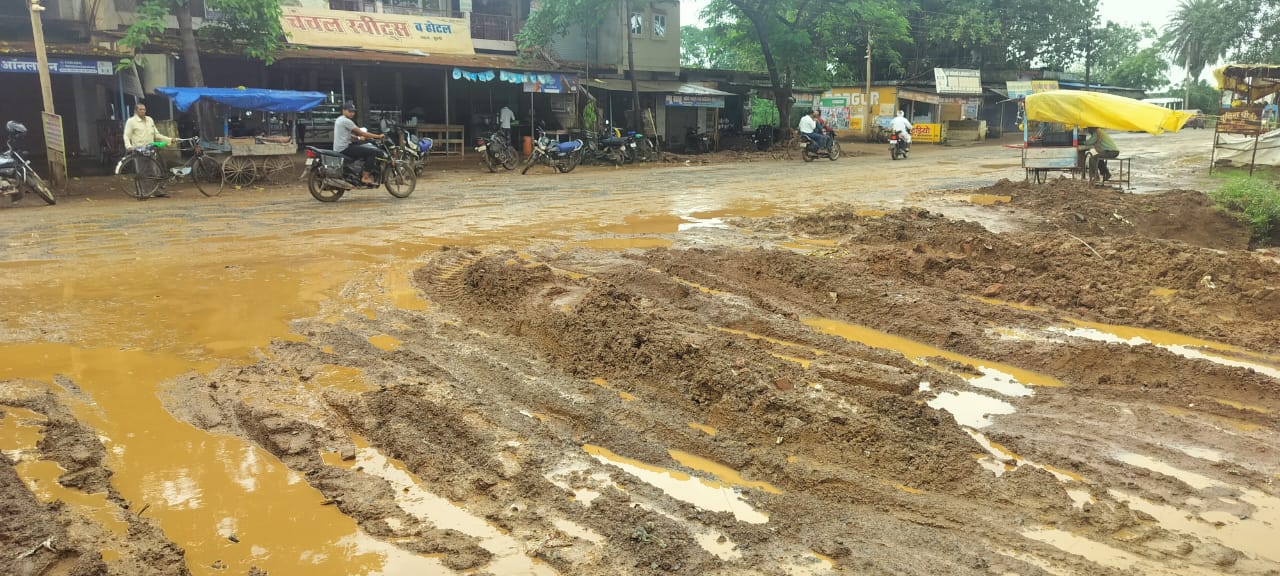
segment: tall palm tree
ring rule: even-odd
[[[1161,41],[1165,52],[1170,56],[1172,61],[1186,68],[1190,78],[1198,78],[1207,66],[1216,62],[1225,55],[1229,47],[1227,41],[1233,37],[1228,34],[1218,25],[1222,19],[1223,10],[1218,0],[1180,0],[1178,9],[1164,29]]]

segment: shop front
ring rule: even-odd
[[[647,110],[654,118],[654,129],[664,147],[670,150],[683,150],[689,148],[690,138],[705,135],[713,146],[718,137],[720,121],[726,109],[732,106],[742,107],[741,96],[697,84],[674,81],[641,80],[636,83],[640,96],[640,109],[643,116]],[[587,85],[605,93],[600,99],[605,105],[605,117],[614,126],[630,126],[631,81],[618,79],[595,79]],[[646,122],[635,124],[647,130]]]
[[[818,101],[818,108],[829,126],[836,130],[839,136],[868,137],[868,126],[872,135],[878,126],[886,126],[896,112],[895,103],[898,88],[891,86],[873,86],[869,93],[865,87],[835,87],[823,93]]]
[[[55,110],[62,118],[62,132],[67,156],[98,159],[105,145],[111,144],[105,140],[120,133],[128,111],[121,112],[120,80],[114,69],[113,58],[99,55],[87,56],[68,55],[53,44],[49,51],[64,53],[48,57],[48,63]],[[4,116],[0,122],[17,121],[27,126],[29,135],[24,144],[34,158],[43,159],[46,145],[41,115],[43,107],[36,57],[20,53],[0,56],[0,80],[5,86]]]

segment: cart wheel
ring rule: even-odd
[[[268,182],[274,184],[285,184],[296,178],[295,164],[292,156],[278,155],[276,156],[270,156],[265,159],[262,166],[263,178]]]
[[[244,187],[252,184],[257,179],[257,172],[253,162],[250,158],[244,157],[231,156],[226,159],[222,165],[223,180],[226,185],[238,188]]]

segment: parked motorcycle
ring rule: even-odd
[[[618,136],[612,131],[607,131],[599,135],[587,134],[585,143],[584,160],[588,160],[596,163],[620,166],[626,161],[626,152],[629,148],[629,142]]]
[[[909,146],[902,134],[898,133],[890,134],[889,141],[889,148],[892,160],[896,160],[900,157],[906,160],[909,150]]]
[[[693,154],[708,153],[710,150],[710,140],[708,134],[698,132],[697,128],[692,126],[687,128],[685,138],[686,153]]]
[[[0,156],[0,195],[9,196],[13,202],[18,202],[26,193],[34,193],[41,197],[47,204],[54,205],[56,201],[49,187],[35,171],[17,148],[27,133],[27,128],[19,122],[10,121],[6,124],[7,148]]]
[[[627,131],[623,137],[627,144],[623,151],[624,153],[624,162],[629,163],[633,163],[637,161],[644,162],[652,162],[658,160],[657,148],[653,140],[643,134],[636,131]]]
[[[352,189],[372,189],[382,186],[395,198],[408,198],[416,188],[416,172],[407,159],[395,159],[394,144],[387,138],[371,141],[379,150],[379,154],[371,160],[376,165],[368,167],[373,184],[364,184],[361,179],[365,160],[352,160],[340,153],[311,146],[306,147],[306,165],[308,188],[312,196],[322,202],[335,202]]]
[[[810,162],[820,157],[826,157],[832,161],[837,160],[841,155],[841,149],[833,129],[824,126],[820,128],[824,131],[830,144],[827,148],[819,148],[818,144],[812,139],[804,137],[805,143],[802,153],[803,161]]]
[[[774,126],[767,124],[760,124],[752,134],[752,141],[756,150],[763,152],[771,149],[775,141],[775,130]]]
[[[548,137],[543,129],[538,129],[536,141],[533,148],[533,152],[527,160],[522,170],[522,174],[526,174],[535,163],[543,164],[563,173],[571,172],[581,161],[584,153],[584,144],[582,140],[574,140],[569,142],[559,143]]]
[[[475,142],[475,150],[480,153],[484,164],[490,173],[496,172],[496,166],[500,165],[506,170],[513,170],[518,163],[519,159],[514,148],[510,144],[505,130],[499,130],[492,132],[489,136],[477,138]]]
[[[414,131],[402,126],[396,125],[390,127],[387,132],[387,136],[395,145],[392,150],[394,160],[405,160],[413,169],[415,176],[421,176],[426,169],[429,155],[433,145],[433,140],[425,137],[419,138]]]

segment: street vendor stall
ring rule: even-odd
[[[282,182],[295,175],[294,156],[298,151],[296,114],[313,109],[325,100],[326,94],[315,92],[238,88],[191,88],[159,87],[156,92],[172,99],[175,107],[184,113],[200,102],[217,106],[222,116],[222,135],[213,138],[201,133],[201,146],[206,152],[230,154],[221,162],[224,184],[235,186],[248,186],[261,179],[275,183]],[[198,115],[202,107],[196,106]]]
[[[1049,171],[1068,171],[1074,176],[1087,174],[1084,155],[1078,151],[1080,128],[1091,127],[1117,131],[1134,131],[1155,134],[1180,130],[1193,115],[1180,111],[1176,111],[1124,97],[1104,93],[1075,91],[1054,91],[1028,95],[1025,99],[1025,117],[1028,121],[1023,123],[1024,138],[1022,164],[1029,180],[1034,177],[1040,183]],[[1030,139],[1030,121],[1054,123],[1071,128],[1070,146],[1061,145],[1037,146]],[[1116,182],[1132,186],[1128,158],[1118,158],[1121,165]]]
[[[1224,159],[1232,163],[1249,164],[1251,176],[1256,165],[1275,165],[1278,155],[1275,143],[1280,136],[1273,131],[1268,135],[1269,126],[1266,120],[1269,98],[1274,103],[1280,91],[1280,65],[1251,65],[1233,64],[1218,68],[1214,74],[1220,88],[1231,96],[1230,107],[1221,111],[1219,120],[1215,125],[1214,147],[1211,156],[1210,172],[1218,161]]]

